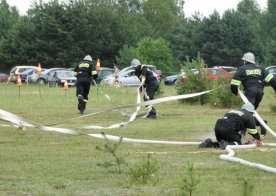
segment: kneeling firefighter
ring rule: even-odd
[[[140,61],[137,59],[133,59],[131,62],[131,67],[132,65],[135,69],[135,74],[140,80],[141,81],[141,85],[140,92],[142,92],[142,88],[145,88],[144,101],[152,100],[154,99],[154,95],[159,88],[159,83],[157,79],[154,75],[152,71],[146,66],[148,65],[141,65]],[[146,107],[147,109],[147,113],[146,118],[155,119],[157,118],[157,114],[155,109],[152,105],[148,105]]]
[[[81,63],[76,66],[74,70],[74,76],[78,77],[77,78],[76,89],[76,93],[78,100],[78,109],[81,115],[84,111],[86,107],[86,104],[88,100],[88,95],[90,90],[91,80],[93,79],[95,80],[98,76],[95,65],[91,64],[93,63],[92,57],[90,55],[86,55]]]

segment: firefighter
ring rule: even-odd
[[[241,83],[244,89],[244,93],[248,100],[252,103],[255,108],[256,109],[257,109],[261,101],[264,94],[263,90],[264,88],[264,82],[270,84],[273,88],[276,93],[276,78],[264,68],[260,66],[255,64],[255,58],[254,54],[249,52],[250,53],[245,53],[243,57],[242,58],[243,62],[243,66],[237,69],[236,73],[235,73],[231,82],[231,90],[233,94],[238,95],[238,89]],[[266,131],[264,127],[261,126],[261,130],[263,135],[265,135]],[[256,119],[256,126],[260,126],[259,122]]]
[[[154,100],[154,95],[159,88],[159,83],[157,79],[154,75],[152,71],[146,66],[148,65],[141,65],[140,61],[137,59],[133,59],[131,62],[131,66],[135,68],[135,75],[140,79],[141,83],[140,93],[141,91],[142,93],[142,89],[145,88],[144,99],[144,101]],[[147,110],[147,113],[145,117],[151,119],[156,119],[157,117],[157,113],[155,109],[152,105],[148,105],[146,106]]]
[[[213,141],[209,138],[199,145],[199,147],[203,148],[214,147],[219,147],[223,149],[225,149],[226,145],[242,145],[242,144],[241,140],[242,136],[241,132],[246,131],[256,140],[256,144],[259,148],[262,144],[263,136],[261,136],[258,132],[256,128],[255,121],[253,114],[255,109],[253,105],[249,102],[247,102],[239,109],[233,110],[227,113],[221,118],[217,120],[214,131],[215,131],[215,135],[217,140],[217,142],[211,142]]]
[[[76,66],[74,70],[74,76],[78,77],[77,78],[76,89],[76,93],[78,100],[78,109],[81,115],[84,111],[86,107],[86,104],[88,100],[88,95],[90,90],[91,80],[92,79],[94,79],[95,80],[98,76],[95,65],[91,64],[93,63],[92,57],[90,55],[86,55],[81,63]]]

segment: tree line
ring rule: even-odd
[[[61,3],[57,0],[52,0],[46,3],[42,1],[34,2],[26,15],[20,15],[17,9],[9,4],[4,0],[0,0],[0,71],[7,72],[15,65],[36,65],[41,62],[44,67],[74,67],[87,53],[95,59],[101,59],[101,65],[111,67],[113,62],[117,61],[120,68],[128,66],[132,58],[137,57],[142,63],[153,64],[166,73],[178,71],[183,63],[187,58],[192,59],[197,57],[200,52],[205,64],[210,67],[219,65],[228,66],[240,66],[242,54],[249,51],[255,54],[258,63],[264,66],[276,64],[276,11],[276,0],[268,0],[266,10],[262,10],[255,0],[241,0],[236,9],[227,9],[221,17],[216,10],[206,18],[197,12],[191,17],[186,17],[183,8],[185,0],[71,0]]]

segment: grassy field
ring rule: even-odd
[[[120,165],[121,173],[117,171],[118,165],[111,153],[97,150],[96,147],[103,148],[108,144],[112,146],[117,143],[82,135],[75,136],[52,132],[47,132],[34,128],[18,129],[14,127],[0,127],[0,195],[157,195],[181,195],[183,183],[181,179],[193,176],[199,179],[199,183],[195,187],[191,195],[236,195],[273,196],[276,191],[276,174],[267,173],[260,170],[220,160],[219,155],[225,152],[218,149],[200,149],[196,146],[126,143],[121,143],[116,151],[116,155],[125,161]],[[195,141],[200,142],[209,137],[214,138],[213,128],[217,119],[230,109],[215,108],[215,106],[182,104],[176,101],[156,105],[158,120],[138,119],[126,126],[116,129],[104,130],[105,134],[109,134],[131,138],[176,141]],[[65,92],[62,88],[50,88],[46,86],[23,85],[20,89],[14,84],[0,84],[0,108],[43,125],[55,123],[78,116],[75,87]],[[135,88],[125,88],[103,87],[99,88],[112,98],[112,102],[108,101],[96,88],[92,86],[87,107],[86,114],[101,110],[135,103],[136,97]],[[129,120],[117,111],[110,111],[88,117],[72,120],[57,126],[59,127],[78,128],[85,125],[95,125],[106,126]],[[243,159],[267,165],[276,168],[276,149],[263,147],[257,149],[237,150],[237,156]],[[276,104],[273,89],[268,86],[265,90],[265,95],[258,111],[263,119],[267,119],[271,128],[276,131],[275,113],[270,112],[270,104]],[[143,165],[148,154],[151,154],[152,167],[157,168],[156,172],[145,177],[149,179],[148,183],[139,183],[131,179],[130,168],[136,168]],[[176,95],[175,87],[170,86],[162,86],[164,92],[160,97]],[[276,142],[274,138],[268,133],[264,142]],[[81,130],[86,133],[99,133],[103,130]],[[194,167],[190,175],[188,171],[188,163],[192,163]],[[245,188],[254,187],[251,193],[244,193]],[[125,112],[132,113],[136,108],[127,108]],[[10,124],[8,123],[0,120],[0,124]]]

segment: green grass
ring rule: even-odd
[[[115,167],[107,165],[115,161],[110,154],[94,149],[98,146],[103,147],[107,141],[83,135],[75,136],[52,132],[45,132],[35,128],[18,129],[14,127],[0,127],[0,195],[159,195],[179,195],[183,168],[188,162],[193,163],[195,175],[200,177],[200,181],[192,195],[242,195],[244,187],[244,179],[254,187],[252,194],[257,196],[262,195],[267,196],[275,194],[275,174],[268,173],[241,165],[220,160],[218,156],[224,152],[216,149],[200,149],[196,146],[166,145],[127,143],[122,143],[116,153],[124,158],[127,164],[123,166],[122,174],[115,172]],[[202,141],[208,137],[214,138],[213,128],[216,120],[229,110],[206,105],[202,106],[185,104],[174,101],[155,105],[159,115],[157,120],[138,119],[126,126],[118,129],[103,130],[108,134],[132,138],[181,141]],[[0,108],[41,124],[50,124],[79,116],[77,109],[77,100],[75,96],[75,87],[65,92],[62,88],[50,88],[41,85],[39,92],[39,86],[31,85],[24,85],[19,89],[15,84],[0,84]],[[90,93],[86,114],[108,108],[136,103],[136,88],[123,88],[101,87],[101,90],[112,98],[112,104],[93,86]],[[146,184],[139,184],[131,183],[128,169],[147,157],[149,153],[158,163],[159,169],[156,175],[157,182],[153,182]],[[100,114],[75,120],[71,120],[57,127],[79,128],[84,125],[97,125],[106,126],[129,120],[116,111],[111,111]],[[237,151],[237,157],[275,167],[276,148],[264,148]],[[275,104],[274,91],[268,86],[265,90],[265,95],[258,111],[263,119],[267,119],[271,128],[276,129],[275,113],[270,111],[270,105]],[[160,97],[176,95],[175,87],[167,86],[162,86],[164,92]],[[264,142],[276,142],[274,138],[268,133]],[[87,133],[100,133],[102,130],[81,130]],[[127,108],[128,113],[134,112],[136,108]],[[1,120],[0,124],[10,124]]]

